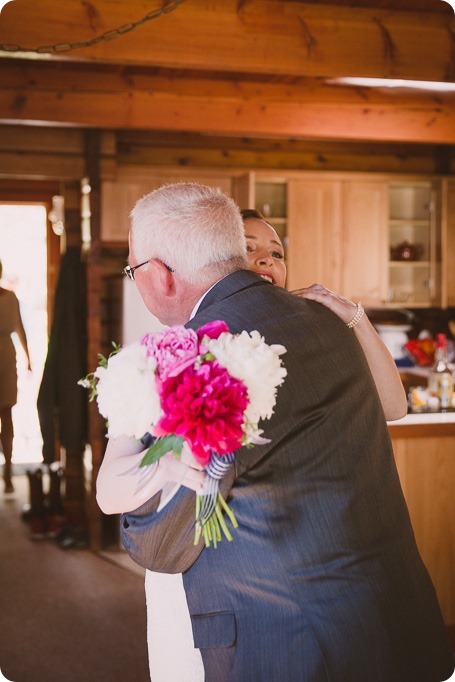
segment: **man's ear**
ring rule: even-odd
[[[160,285],[160,291],[166,296],[173,296],[175,293],[175,282],[173,273],[169,270],[163,262],[158,259],[151,259],[150,264],[154,269]]]

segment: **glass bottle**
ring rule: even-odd
[[[448,361],[447,350],[447,339],[445,334],[438,334],[435,355],[435,360],[430,372],[428,389],[429,388],[430,393],[438,397],[441,411],[445,411],[452,408],[452,398],[454,390],[454,380],[451,367]]]

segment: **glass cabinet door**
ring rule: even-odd
[[[279,235],[286,251],[287,243],[287,183],[283,181],[260,181],[255,183],[255,206],[256,210],[260,211],[264,217],[275,229]]]
[[[389,185],[389,212],[388,225],[389,247],[388,276],[388,303],[402,306],[429,307],[435,303],[438,295],[438,262],[439,260],[436,227],[436,192],[432,182],[416,182],[414,183],[394,183]]]

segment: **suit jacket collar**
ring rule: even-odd
[[[245,270],[240,270],[226,276],[216,284],[203,299],[198,309],[197,314],[212,304],[221,300],[225,299],[241,290],[254,286],[270,284],[255,273]]]

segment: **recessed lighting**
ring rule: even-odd
[[[455,92],[455,83],[451,82],[424,81],[397,79],[369,78],[351,77],[343,77],[339,78],[326,80],[326,83],[338,85],[348,85],[360,87],[404,88],[440,92]]]

